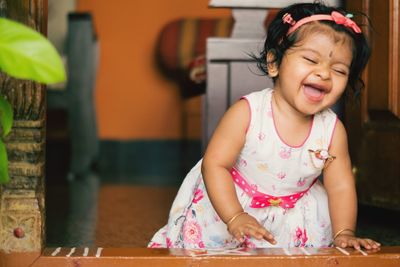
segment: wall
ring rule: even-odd
[[[208,9],[208,0],[198,0],[194,1],[178,0],[163,1],[121,0],[111,2],[106,0],[77,0],[77,7],[78,11],[89,11],[93,13],[101,47],[100,62],[96,91],[96,102],[98,114],[99,135],[101,139],[114,140],[149,140],[180,139],[182,134],[181,124],[182,102],[175,84],[163,77],[157,69],[154,62],[154,51],[158,34],[165,24],[177,18],[186,17],[206,17],[229,16],[231,11],[223,9]],[[189,113],[196,114],[200,112],[200,102],[198,98],[186,103]],[[191,135],[195,138],[200,138],[200,129],[197,120]]]

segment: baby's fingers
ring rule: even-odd
[[[360,249],[360,239],[356,238],[351,238],[353,239],[349,239],[347,242],[348,246],[350,247],[354,247],[356,249]]]
[[[361,246],[362,246],[367,249],[376,249],[380,247],[380,243],[374,241],[370,239],[364,238],[366,239],[360,239],[360,242]]]
[[[354,237],[350,237],[352,238],[344,238],[339,242],[340,247],[344,248],[348,247],[352,247],[356,249],[360,249],[360,241],[361,239]]]
[[[235,238],[236,239],[241,243],[245,242],[244,241],[244,239],[245,233],[240,230],[238,230],[234,232],[233,235]]]
[[[343,248],[348,247],[353,247],[358,250],[359,249],[362,247],[369,250],[370,249],[375,249],[379,248],[380,244],[370,239],[358,238],[355,237],[350,239],[344,240],[340,242],[340,246]]]
[[[248,234],[259,240],[264,239],[272,244],[276,244],[276,242],[272,234],[263,227],[261,226],[250,226],[248,229],[248,233],[245,234]]]
[[[275,240],[273,235],[268,231],[265,228],[261,227],[260,229],[259,227],[259,232],[265,240],[271,243],[272,244],[276,244],[276,240]]]
[[[353,247],[355,244],[356,238],[354,237],[345,237],[339,236],[334,242],[335,245],[342,248],[351,247]]]

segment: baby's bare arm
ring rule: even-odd
[[[221,120],[207,148],[203,161],[202,172],[208,195],[214,208],[222,220],[227,223],[228,231],[238,240],[242,243],[245,235],[251,236],[258,239],[263,238],[272,243],[275,242],[272,235],[253,217],[243,212],[243,208],[239,202],[230,172],[245,142],[246,132],[250,122],[250,114],[249,107],[245,100],[240,100],[229,109]]]
[[[225,223],[233,216],[239,212],[244,211],[237,198],[234,184],[229,170],[233,167],[234,163],[244,144],[245,140],[246,130],[249,123],[250,113],[248,105],[245,100],[240,100],[231,107],[224,115],[217,127],[210,141],[204,156],[202,167],[202,172],[208,195],[214,208],[220,217]]]
[[[334,244],[343,247],[350,247],[359,248],[362,246],[368,249],[378,247],[379,243],[366,238],[356,238],[354,235],[356,225],[357,207],[357,198],[355,184],[355,180],[352,173],[351,163],[348,151],[347,135],[344,127],[342,123],[338,120],[329,153],[337,158],[327,166],[324,172],[324,184],[328,193],[329,205],[329,210],[332,223],[332,230],[334,235],[345,229],[348,229],[353,231],[344,231],[335,238]]]

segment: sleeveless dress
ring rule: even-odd
[[[207,195],[201,172],[202,159],[193,167],[184,180],[173,203],[169,216],[168,223],[156,233],[148,245],[150,247],[183,248],[193,249],[200,248],[226,248],[249,247],[253,248],[278,247],[284,248],[295,247],[328,247],[332,240],[332,234],[327,195],[325,190],[318,178],[326,162],[326,156],[333,134],[337,120],[335,113],[329,109],[314,115],[309,135],[301,146],[290,146],[281,139],[275,127],[272,106],[273,89],[265,89],[243,97],[248,103],[251,114],[249,127],[247,131],[245,144],[237,159],[231,172],[238,199],[244,210],[254,217],[269,231],[274,235],[277,244],[273,245],[266,241],[246,237],[244,243],[239,243],[227,230],[227,226],[220,218],[214,209]]]

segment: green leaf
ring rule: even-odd
[[[8,135],[12,127],[13,121],[13,110],[9,102],[1,95],[0,96],[0,123],[2,131],[1,132],[3,138]]]
[[[24,25],[4,18],[0,18],[0,69],[9,75],[17,78],[31,80],[48,84],[61,82],[65,80],[65,70],[61,59],[53,45],[43,36],[39,33]]]
[[[8,162],[7,153],[5,146],[2,140],[0,140],[0,184],[4,184],[9,182],[8,166]]]

